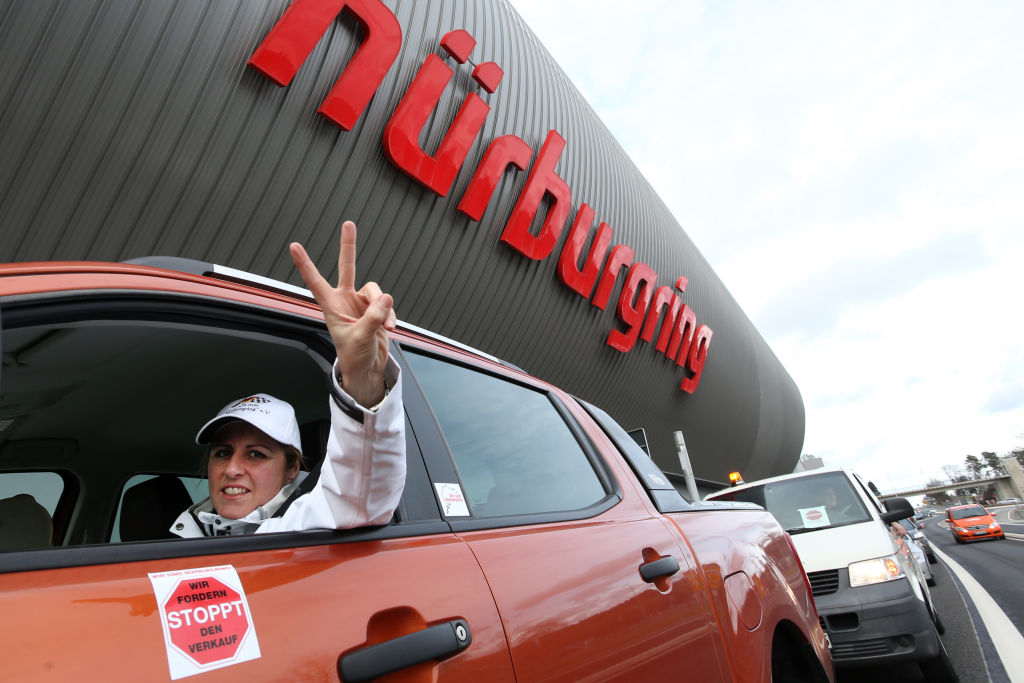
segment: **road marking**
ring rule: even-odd
[[[934,551],[950,570],[954,572],[970,596],[984,624],[1011,683],[1024,683],[1024,638],[991,596],[971,574],[954,560],[933,545]]]

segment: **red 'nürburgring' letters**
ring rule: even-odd
[[[660,320],[662,326],[654,348],[685,369],[680,389],[694,394],[701,378],[713,332],[709,326],[697,323],[696,312],[681,301],[689,280],[680,276],[674,289],[657,285],[658,274],[646,263],[636,261],[633,249],[621,243],[610,248],[614,229],[602,221],[581,266],[581,257],[593,224],[594,210],[584,202],[579,208],[558,260],[557,274],[561,282],[604,311],[622,270],[627,271],[615,311],[626,330],[612,329],[605,343],[621,352],[630,352],[638,338],[650,344]],[[312,50],[343,10],[352,13],[361,24],[365,37],[319,108],[319,114],[350,131],[370,102],[397,57],[402,43],[401,27],[393,12],[378,0],[294,0],[250,58],[248,64],[280,86],[287,86]],[[469,92],[433,156],[424,152],[419,137],[455,71],[433,53],[424,62],[386,124],[381,145],[392,164],[439,196],[447,196],[491,108],[477,93]],[[552,253],[564,230],[572,200],[570,186],[554,171],[567,142],[556,130],[550,130],[499,239],[529,259],[543,260]],[[491,140],[456,209],[479,222],[503,173],[510,165],[525,171],[535,151],[518,136],[507,134]],[[465,30],[453,30],[441,38],[441,48],[460,65],[467,62],[477,42]],[[472,77],[485,92],[494,93],[504,74],[494,61],[475,65]],[[544,197],[550,202],[538,233],[530,232]]]

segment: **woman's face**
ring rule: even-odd
[[[209,491],[214,510],[221,516],[232,519],[242,518],[274,497],[283,486],[294,479],[298,472],[298,463],[288,466],[284,447],[278,442],[247,422],[235,421],[225,425],[216,432],[210,446],[208,470]]]

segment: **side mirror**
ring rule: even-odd
[[[887,511],[882,517],[882,521],[887,524],[912,517],[914,513],[912,505],[906,498],[898,497],[882,501]]]

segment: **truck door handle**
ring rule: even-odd
[[[460,652],[470,645],[472,639],[468,623],[460,618],[387,641],[353,651],[339,658],[338,671],[341,680],[347,683],[366,681],[427,661],[438,660]]]
[[[654,561],[648,562],[640,565],[640,574],[644,581],[650,583],[661,577],[670,576],[679,571],[680,567],[678,561],[670,555]]]

